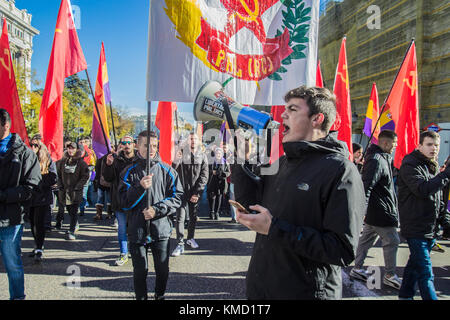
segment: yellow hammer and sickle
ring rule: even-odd
[[[341,79],[346,85],[347,90],[349,87],[348,74],[347,70],[347,66],[345,65],[344,64],[343,68],[345,71],[345,75],[340,72],[336,73],[341,77]]]
[[[234,19],[236,15],[242,20],[248,22],[253,22],[251,21],[257,22],[256,18],[259,16],[259,10],[260,12],[259,4],[258,0],[254,0],[255,7],[255,11],[251,11],[250,9],[244,0],[240,0],[241,5],[245,8],[244,9],[248,15],[249,16],[245,17],[238,13],[237,12],[232,15],[233,20]]]
[[[411,91],[411,95],[412,97],[417,89],[417,74],[415,71],[411,71],[410,74],[410,75],[412,78],[411,84],[409,81],[409,78],[404,79],[404,82],[406,82],[406,84]]]
[[[12,70],[11,69],[11,65],[9,65],[10,58],[9,60],[10,55],[10,51],[8,49],[4,49],[4,53],[6,56],[7,61],[6,63],[4,58],[0,58],[0,62],[3,67],[7,70],[9,75],[9,79],[11,79],[12,73],[11,75]]]

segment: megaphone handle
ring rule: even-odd
[[[230,130],[235,130],[234,122],[232,118],[231,112],[229,108],[228,100],[224,97],[222,101],[227,122]],[[260,177],[255,174],[244,165],[241,165],[242,168],[247,175],[249,177],[254,181],[260,191],[262,192],[262,181],[261,177]],[[235,149],[236,151],[234,155],[235,159],[233,160],[237,161],[237,152],[238,148],[237,143],[237,138],[235,134],[233,141],[234,139],[234,143]]]

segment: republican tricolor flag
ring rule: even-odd
[[[373,132],[372,143],[376,144],[378,140],[378,136],[380,132],[380,121],[378,121],[379,115],[379,104],[377,88],[375,83],[373,83],[372,90],[367,111],[365,125],[363,131],[366,136],[370,138]]]
[[[99,159],[108,153],[108,149],[110,149],[110,140],[109,129],[107,119],[107,104],[111,102],[111,97],[105,52],[103,41],[102,46],[95,90],[95,98],[98,108],[98,113],[94,105],[92,132],[92,145],[98,159]],[[103,126],[104,132],[102,132],[102,124]],[[106,141],[104,140],[106,135]]]
[[[53,46],[48,69],[46,82],[42,100],[39,118],[39,129],[42,136],[42,140],[49,150],[54,161],[61,159],[63,154],[63,107],[62,102],[65,78],[87,69],[87,65],[78,37],[75,26],[71,5],[69,0],[62,0],[57,20],[54,37]]]

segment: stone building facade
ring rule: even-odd
[[[15,5],[16,0],[0,0],[0,21],[2,21],[5,17],[8,25],[11,55],[16,66],[20,66],[25,70],[27,74],[30,74],[31,70],[31,62],[33,51],[33,40],[34,36],[39,35],[39,31],[31,25],[32,15],[28,13],[26,9],[20,10]],[[28,77],[27,84],[28,89],[31,89],[31,80],[29,75]],[[2,29],[4,23],[0,22]]]
[[[345,0],[341,2],[328,1],[325,11],[320,20],[319,53],[325,85],[329,88],[333,88],[334,79],[342,36],[347,35],[347,51],[349,70],[352,110],[354,117],[353,132],[358,135],[362,131],[372,83],[376,82],[379,94],[380,105],[384,102],[409,45],[413,37],[416,42],[419,78],[420,120],[421,127],[425,127],[430,123],[449,123],[450,119],[450,2],[439,0]],[[378,27],[373,21],[378,9],[379,14]]]

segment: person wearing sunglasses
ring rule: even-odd
[[[51,218],[51,206],[53,202],[53,193],[52,188],[57,182],[57,172],[55,163],[54,163],[46,146],[36,138],[31,139],[31,148],[38,158],[42,177],[39,187],[34,190],[29,214],[32,234],[35,242],[35,248],[30,255],[30,257],[34,257],[35,262],[38,263],[42,262],[45,237],[45,229],[46,217],[50,214]]]
[[[126,215],[121,209],[121,205],[119,199],[120,198],[118,190],[120,179],[120,173],[127,167],[132,164],[136,157],[134,140],[132,136],[126,135],[120,141],[118,152],[115,154],[110,154],[103,160],[102,171],[101,175],[102,175],[105,181],[111,184],[111,200],[112,209],[116,217],[118,225],[118,238],[120,249],[120,254],[118,258],[115,262],[115,265],[122,266],[128,262],[128,239],[126,231],[127,222],[126,219]]]

